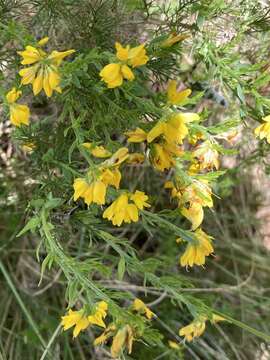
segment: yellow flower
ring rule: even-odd
[[[219,315],[215,314],[213,314],[212,317],[212,319],[211,319],[213,323],[216,323],[220,321],[225,321],[227,320],[223,317]]]
[[[90,324],[97,325],[105,328],[106,326],[103,320],[107,315],[108,304],[104,301],[100,301],[102,302],[97,303],[95,312],[91,315],[88,316],[88,320]]]
[[[146,51],[144,48],[144,44],[136,47],[132,48],[128,45],[125,49],[120,43],[116,42],[115,44],[116,50],[116,54],[117,58],[122,62],[120,63],[111,63],[107,65],[101,70],[99,74],[103,81],[107,84],[108,88],[113,88],[121,86],[123,82],[123,78],[129,81],[133,81],[135,78],[133,71],[128,67],[131,66],[134,68],[146,64],[149,58],[146,55]]]
[[[145,315],[149,320],[152,319],[152,318],[155,314],[146,306],[144,302],[137,298],[136,298],[133,303],[132,306],[133,310],[134,310]]]
[[[193,158],[197,158],[200,163],[200,169],[209,169],[209,170],[214,168],[217,169],[219,168],[219,158],[218,160],[219,155],[218,152],[209,141],[205,141],[200,145],[193,151]]]
[[[206,318],[203,318],[196,321],[195,321],[188,325],[184,327],[179,330],[179,334],[180,336],[184,336],[187,341],[189,342],[193,340],[193,338],[195,338],[201,336],[205,330],[206,324]]]
[[[29,125],[29,121],[30,113],[29,107],[26,105],[17,104],[16,102],[21,95],[23,93],[19,90],[15,90],[17,89],[15,87],[6,94],[6,99],[8,103],[10,112],[10,120],[13,125],[19,127],[23,124],[25,125]]]
[[[129,156],[128,152],[128,148],[124,147],[123,147],[121,148],[120,148],[108,159],[102,163],[102,166],[107,167],[117,167],[126,160],[127,160]]]
[[[192,145],[196,145],[196,144],[199,140],[203,139],[204,135],[201,133],[197,131],[193,131],[193,133],[189,134],[188,138],[188,142]]]
[[[100,205],[106,204],[105,203],[106,187],[107,187],[105,183],[104,184],[101,180],[97,180],[91,183],[88,183],[87,179],[81,178],[76,178],[73,185],[74,191],[74,201],[76,201],[79,197],[83,198],[85,203],[89,205],[92,203],[96,203]]]
[[[199,162],[195,161],[193,162],[192,162],[188,169],[188,174],[191,176],[196,175],[200,170],[200,166]]]
[[[101,174],[100,179],[104,184],[113,186],[117,189],[119,189],[119,187],[121,179],[121,173],[117,167],[109,169],[110,168],[107,168],[103,169]]]
[[[183,152],[182,151],[176,144],[172,143],[167,143],[165,142],[160,144],[156,142],[153,146],[152,150],[150,153],[150,157],[154,167],[158,170],[163,172],[166,169],[170,169],[170,168],[175,166],[175,157],[177,157],[181,156]]]
[[[150,152],[152,162],[154,167],[158,170],[162,172],[166,169],[169,169],[175,165],[175,161],[171,155],[171,154],[167,152],[161,144],[154,144],[153,147],[153,151]]]
[[[180,105],[184,103],[187,99],[190,94],[191,94],[191,90],[190,89],[186,89],[182,91],[178,92],[177,89],[177,82],[174,80],[170,80],[168,84],[167,95],[168,99],[168,103],[174,105]]]
[[[210,254],[214,252],[214,250],[211,241],[213,239],[200,229],[197,229],[194,234],[196,239],[196,243],[195,241],[191,243],[191,242],[187,245],[186,249],[183,255],[181,256],[180,261],[181,266],[187,266],[200,265],[204,265],[205,263],[205,257],[210,255]]]
[[[144,65],[148,62],[149,59],[147,55],[146,56],[146,51],[144,47],[146,45],[142,44],[136,47],[132,48],[128,45],[124,47],[118,42],[116,42],[115,45],[117,51],[116,55],[119,60],[126,63],[134,68],[137,67]]]
[[[123,65],[116,63],[112,63],[107,65],[101,70],[99,74],[103,81],[107,84],[108,88],[113,88],[121,86],[123,82],[123,79],[130,80],[128,81],[133,81],[135,77],[132,71],[127,65]]]
[[[121,226],[122,222],[130,223],[131,221],[136,222],[138,221],[139,217],[138,212],[138,208],[134,205],[136,204],[129,204],[128,201],[128,194],[124,193],[125,194],[122,194],[106,209],[103,214],[103,218],[107,218],[108,220],[112,221],[113,225]]]
[[[33,152],[33,151],[36,147],[35,143],[31,142],[27,142],[23,144],[21,145],[23,146],[21,146],[24,151],[29,153]]]
[[[168,143],[173,143],[182,144],[183,140],[188,134],[188,129],[186,123],[199,120],[199,115],[195,113],[177,113],[171,115],[166,122],[158,122],[156,126],[153,127],[147,135],[147,140],[150,144],[154,140],[162,134],[167,142]]]
[[[150,143],[157,138],[163,134],[165,130],[166,125],[165,122],[162,122],[160,121],[148,132],[147,137],[147,142]]]
[[[173,45],[190,37],[190,35],[186,34],[179,34],[173,33],[169,35],[169,36],[166,40],[161,43],[161,47],[164,48],[171,47]]]
[[[74,311],[70,309],[67,315],[63,316],[62,317],[61,325],[63,326],[64,331],[65,331],[74,326],[75,326],[74,330],[73,331],[73,338],[77,337],[79,335],[80,331],[85,330],[90,324],[90,323],[86,315],[84,315],[84,311],[83,309],[79,311]]]
[[[181,193],[182,194],[179,198],[179,204],[180,206],[188,202],[191,204],[196,203],[198,203],[202,205],[202,206],[213,207],[212,192],[206,180],[203,181],[193,180],[193,182],[182,190]]]
[[[132,222],[137,222],[139,219],[139,214],[138,209],[142,210],[144,206],[145,207],[151,206],[146,202],[148,198],[143,192],[137,191],[134,194],[124,193],[119,196],[103,213],[103,218],[107,218],[108,220],[112,221],[113,225],[122,226],[120,225],[124,222],[128,223]],[[129,198],[134,202],[129,204]]]
[[[91,315],[86,316],[84,309],[77,311],[69,310],[67,315],[61,317],[62,321],[60,322],[63,327],[64,331],[65,331],[74,326],[73,334],[73,338],[77,337],[81,331],[86,329],[90,325],[97,325],[106,328],[103,320],[107,314],[108,304],[104,301],[100,301],[102,302],[97,303],[95,307],[95,312]]]
[[[104,331],[101,335],[94,340],[94,344],[95,346],[102,345],[111,337],[116,330],[116,328],[114,324],[110,324]]]
[[[140,153],[132,153],[131,155],[130,153],[127,161],[128,164],[140,164],[144,162],[145,158],[144,154]]]
[[[261,139],[266,138],[267,141],[270,145],[270,115],[267,116],[263,118],[263,120],[265,123],[260,125],[256,128],[255,128],[254,132],[256,136],[257,136]]]
[[[133,68],[138,67],[144,65],[148,62],[149,58],[146,54],[146,51],[144,47],[146,45],[142,44],[138,46],[130,49],[129,51],[128,60],[128,64],[132,66]]]
[[[170,347],[171,348],[175,350],[179,350],[180,348],[179,344],[173,341],[169,340],[168,343]]]
[[[172,181],[166,181],[164,185],[164,188],[167,189],[171,189],[171,197],[173,198],[177,197],[181,198],[182,195],[181,191],[177,190]]]
[[[38,41],[38,45],[41,46],[42,46],[46,45],[49,40],[49,37],[46,37],[42,38],[42,39]]]
[[[136,190],[137,191],[133,194],[131,194],[130,199],[134,202],[138,209],[142,210],[145,207],[150,207],[151,205],[146,202],[148,200],[148,196],[143,192]]]
[[[35,48],[36,47],[30,46],[26,46],[25,50],[24,51],[20,51],[17,53],[23,57],[23,59],[21,62],[22,65],[29,65],[37,62],[43,59],[46,54],[43,50]]]
[[[102,146],[93,146],[93,144],[89,142],[84,143],[82,145],[90,151],[92,155],[98,158],[106,158],[111,156],[112,154],[111,152],[106,149]]]
[[[128,60],[130,47],[128,44],[126,47],[124,47],[118,42],[116,42],[115,44],[116,52],[117,50],[116,55],[119,60],[125,62]]]
[[[132,346],[134,338],[133,331],[130,325],[125,325],[125,326],[119,329],[116,334],[113,338],[113,340],[111,348],[111,355],[113,358],[117,358],[120,354],[121,350],[125,347],[127,348],[128,352],[128,354],[131,354],[132,350]]]
[[[128,136],[128,140],[126,141],[133,143],[137,143],[145,141],[147,138],[147,133],[142,129],[138,127],[135,130],[126,132],[125,135]]]
[[[189,208],[184,208],[181,210],[181,214],[189,220],[192,224],[191,230],[195,230],[200,226],[202,222],[204,217],[204,213],[203,208],[201,204],[197,202],[193,202],[190,206]]]
[[[36,48],[32,46],[26,46],[26,49],[23,51],[19,51],[18,54],[22,56],[23,60],[21,62],[22,65],[30,65],[35,64],[35,65],[21,69],[18,74],[22,77],[21,84],[23,85],[32,84],[34,96],[35,95],[39,94],[43,89],[48,97],[52,96],[53,91],[61,92],[60,83],[61,78],[58,69],[63,59],[67,56],[75,52],[75,50],[68,50],[63,52],[53,51],[49,55],[40,48]],[[48,37],[40,40],[39,45],[42,46],[48,41]]]

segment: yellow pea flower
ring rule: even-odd
[[[167,170],[174,166],[175,166],[175,161],[171,153],[167,151],[165,147],[161,144],[155,143],[157,144],[154,144],[150,154],[150,158],[154,167],[158,170],[162,172],[167,169]]]
[[[154,315],[155,317],[155,314],[147,307],[143,301],[137,298],[136,298],[133,303],[132,305],[132,309],[140,313],[144,314],[147,318],[147,319],[151,320]]]
[[[196,148],[193,152],[193,157],[198,159],[198,160],[200,164],[200,169],[210,169],[208,170],[214,169],[212,168],[218,169],[220,164],[219,161],[219,155],[218,151],[214,148],[210,141],[205,141]]]
[[[180,265],[184,267],[184,266],[203,265],[205,264],[205,258],[215,251],[214,250],[212,244],[212,240],[213,238],[208,235],[200,229],[197,229],[194,233],[195,237],[197,241],[193,243],[188,244],[184,253],[180,258]]]
[[[170,80],[168,84],[167,94],[168,102],[169,104],[176,105],[180,105],[184,103],[187,99],[191,93],[191,91],[190,89],[186,89],[182,91],[177,91],[177,82],[174,80]]]
[[[196,203],[194,202],[201,204],[202,206],[213,207],[212,192],[206,180],[202,181],[194,180],[191,184],[186,187],[181,191],[182,195],[180,199],[179,204],[180,206],[188,202],[191,204]]]
[[[64,331],[65,331],[74,326],[75,326],[74,330],[73,331],[73,338],[76,338],[82,330],[85,330],[90,324],[90,323],[87,317],[84,313],[84,310],[82,309],[79,311],[74,311],[70,309],[67,315],[63,316],[62,317],[61,325],[63,326]]]
[[[265,117],[264,116],[263,121],[266,122],[262,124],[257,127],[254,131],[255,135],[261,139],[266,138],[267,141],[270,145],[270,115],[269,115]]]
[[[167,48],[172,46],[173,45],[190,37],[190,35],[186,34],[179,34],[173,33],[169,35],[169,36],[166,40],[161,43],[161,47],[163,48]]]
[[[147,137],[147,142],[150,143],[164,133],[166,125],[165,122],[159,122],[148,132]]]
[[[189,220],[192,224],[191,230],[195,230],[200,226],[202,222],[204,217],[204,213],[203,208],[201,204],[197,202],[193,202],[190,206],[189,208],[184,208],[181,210],[181,214]]]
[[[223,317],[222,316],[215,314],[213,314],[212,317],[212,319],[209,319],[214,323],[216,323],[220,321],[228,321]]]
[[[139,218],[138,209],[135,205],[136,204],[132,204],[128,203],[128,194],[124,193],[125,194],[122,194],[106,209],[103,214],[103,218],[107,218],[108,220],[112,221],[113,225],[122,226],[120,225],[124,222],[128,223],[132,222],[130,221],[137,222]]]
[[[150,153],[150,160],[151,160],[154,167],[158,170],[162,172],[166,169],[170,169],[170,168],[175,166],[175,159],[176,157],[180,157],[183,153],[183,152],[179,147],[179,146],[174,143],[170,143],[165,142],[161,143],[154,143]]]
[[[188,325],[184,327],[179,330],[179,334],[180,336],[184,336],[187,341],[189,342],[193,340],[194,338],[199,337],[204,333],[206,326],[206,318],[202,317],[201,319],[194,321]]]
[[[60,51],[60,52],[56,50],[52,51],[52,52],[48,57],[49,61],[54,65],[58,67],[60,66],[64,58],[70,55],[76,51],[73,49],[70,50],[64,51]]]
[[[42,38],[42,39],[38,41],[38,45],[41,46],[42,46],[46,45],[49,40],[49,37],[46,37]]]
[[[116,330],[116,326],[112,323],[107,327],[101,335],[94,340],[94,345],[96,346],[103,345],[113,334]]]
[[[175,350],[179,350],[180,349],[180,345],[177,343],[171,340],[169,340],[168,343],[169,347]]]
[[[101,70],[99,74],[103,81],[107,84],[108,88],[113,88],[121,86],[123,82],[123,79],[130,80],[128,81],[133,81],[135,77],[132,71],[127,65],[123,65],[116,63],[112,63],[107,65]]]
[[[129,158],[128,149],[129,148],[123,147],[121,148],[120,148],[108,159],[101,164],[105,167],[119,167],[120,163],[121,164]]]
[[[54,91],[61,92],[60,83],[61,79],[58,68],[65,57],[75,52],[73,49],[62,52],[54,51],[49,55],[40,48],[36,48],[32,46],[26,46],[25,51],[19,51],[18,53],[23,59],[21,62],[22,65],[32,65],[32,66],[24,68],[19,71],[19,75],[22,77],[21,84],[23,85],[32,84],[34,96],[35,95],[39,94],[43,89],[47,96],[51,97]],[[46,44],[49,39],[47,38],[42,38],[38,43],[38,45],[42,46]]]
[[[196,161],[192,162],[188,169],[188,174],[191,176],[198,174],[198,172],[199,172],[201,168],[200,167],[200,163]]]
[[[204,135],[202,133],[195,131],[197,132],[193,132],[192,134],[189,134],[188,138],[188,142],[192,145],[196,145],[196,143],[200,140],[204,138]]]
[[[171,191],[171,197],[173,198],[177,197],[175,198],[181,198],[182,196],[182,194],[180,190],[176,189],[176,188],[173,183],[172,181],[166,181],[164,185],[165,190],[166,189],[170,189]]]
[[[22,65],[29,65],[37,62],[44,59],[45,54],[46,54],[43,50],[35,48],[36,47],[30,46],[26,46],[25,50],[24,51],[20,51],[17,53],[23,57],[23,59],[21,62]]]
[[[97,325],[105,328],[106,326],[103,320],[107,315],[108,304],[104,301],[100,301],[102,302],[97,303],[95,312],[91,315],[88,316],[88,320],[90,324]]]
[[[175,142],[179,144],[182,144],[183,140],[188,134],[188,129],[183,118],[180,113],[175,115],[171,116],[169,120],[167,121],[166,126],[164,129],[164,136],[167,142]]]
[[[81,144],[90,151],[92,155],[98,158],[106,158],[111,156],[112,154],[111,152],[106,149],[102,146],[92,146],[94,145],[90,142],[86,142],[86,143]]]
[[[147,137],[147,141],[150,143],[158,137],[162,135],[168,143],[173,143],[182,144],[183,140],[188,134],[188,129],[186,123],[199,120],[199,115],[195,113],[175,113],[170,116],[167,120],[163,122],[159,122],[148,132]]]
[[[121,179],[121,173],[117,167],[115,168],[110,168],[112,169],[107,168],[102,170],[102,175],[101,173],[100,179],[104,184],[113,186],[117,189],[119,189],[119,187]]]
[[[87,179],[81,178],[76,178],[73,185],[74,191],[74,201],[81,197],[88,206],[92,203],[98,203],[96,204],[101,205],[105,204],[105,200],[106,192],[107,185],[103,182],[100,180],[93,181],[92,183],[88,183]]]
[[[16,102],[21,95],[23,93],[19,90],[17,90],[14,86],[6,95],[6,99],[8,103],[10,112],[10,120],[13,125],[19,127],[23,124],[25,125],[29,125],[29,121],[30,113],[29,107],[27,105],[17,104]]]
[[[129,56],[129,54],[130,46],[128,45],[125,47],[124,47],[118,42],[116,42],[115,44],[116,52],[117,50],[116,55],[119,60],[124,62],[128,60]]]
[[[84,309],[77,311],[69,310],[67,315],[61,317],[62,321],[60,322],[63,327],[64,332],[65,331],[74,326],[73,334],[73,338],[77,337],[81,331],[86,329],[89,325],[97,325],[105,328],[106,326],[103,320],[107,314],[108,305],[104,300],[96,304],[96,309],[94,313],[90,315],[86,315]]]
[[[140,164],[144,162],[145,158],[144,154],[140,153],[131,153],[133,154],[129,154],[129,156],[127,160],[127,163],[130,164]]]
[[[130,325],[125,325],[125,326],[119,329],[116,334],[113,338],[113,341],[111,347],[111,354],[112,358],[117,358],[124,347],[126,347],[128,351],[128,354],[131,354],[134,337],[133,329],[132,329]]]
[[[206,323],[209,319],[205,316],[200,316],[199,318],[188,325],[184,327],[179,330],[179,334],[180,336],[184,336],[186,341],[191,342],[194,338],[199,337],[204,333],[206,327]],[[216,322],[223,321],[227,320],[221,316],[214,314],[213,314],[211,319],[210,317],[210,322],[214,323]]]
[[[131,143],[139,143],[145,141],[147,138],[147,133],[142,129],[138,127],[135,130],[126,132],[125,134],[128,138],[128,140],[127,141]]]
[[[134,68],[140,66],[144,65],[148,62],[149,58],[146,54],[145,45],[146,44],[142,44],[136,47],[132,48],[128,45],[124,48],[119,42],[115,42],[115,47],[117,51],[116,55],[119,60],[126,63]]]
[[[128,64],[132,66],[133,68],[138,67],[144,65],[148,62],[149,58],[146,54],[145,45],[146,44],[142,44],[138,46],[130,49],[129,54]]]
[[[33,142],[25,142],[27,143],[22,144],[21,148],[26,152],[29,153],[33,152],[36,147],[36,144]]]
[[[99,74],[102,79],[107,85],[108,88],[114,88],[118,87],[122,85],[124,79],[132,82],[135,78],[133,71],[128,67],[131,66],[134,68],[146,64],[148,60],[145,49],[144,48],[144,44],[136,47],[132,48],[128,45],[127,47],[123,47],[120,43],[116,42],[115,44],[116,50],[116,56],[122,63],[111,63],[107,65],[101,70]]]
[[[103,213],[103,217],[111,221],[112,221],[113,225],[121,226],[123,222],[127,223],[136,222],[139,220],[139,214],[138,209],[142,210],[144,206],[145,207],[151,206],[145,201],[149,198],[143,192],[137,191],[134,194],[126,193],[121,194]],[[134,203],[129,203],[129,199]]]
[[[143,192],[136,190],[137,191],[133,194],[131,194],[130,199],[134,202],[138,209],[142,210],[145,207],[150,207],[151,205],[146,202],[148,200],[148,196]]]

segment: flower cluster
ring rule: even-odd
[[[59,72],[59,68],[64,58],[76,51],[74,49],[61,52],[55,50],[48,54],[41,48],[48,43],[49,38],[45,37],[38,42],[36,47],[28,45],[23,51],[19,51],[18,53],[22,58],[21,65],[31,65],[24,68],[19,71],[19,75],[22,77],[21,81],[21,85],[25,85],[32,84],[32,87],[34,96],[38,95],[43,90],[48,97],[51,97],[54,91],[61,93],[61,86],[60,88],[61,77]],[[15,87],[6,94],[7,105],[9,106],[10,116],[10,120],[13,125],[19,127],[22,125],[29,125],[30,110],[28,106],[16,103],[18,99],[22,94],[22,90],[17,90]]]
[[[204,333],[206,327],[206,323],[208,319],[206,316],[201,316],[188,325],[184,327],[179,330],[179,334],[180,336],[184,336],[185,340],[189,342],[193,340],[194,338],[199,337]],[[211,318],[209,319],[212,324],[214,324],[220,321],[225,321],[225,319],[217,314],[213,314]]]
[[[92,143],[84,143],[83,146],[87,148],[93,156],[98,158],[109,157],[104,161],[88,171],[86,177],[82,178],[76,178],[73,184],[75,201],[79,198],[83,198],[84,202],[88,205],[95,203],[99,205],[104,205],[106,202],[106,194],[108,185],[119,189],[121,178],[120,165],[126,161],[134,161],[134,155],[136,158],[138,154],[128,154],[128,148],[122,147],[113,154],[112,154],[102,146],[88,146]],[[143,192],[136,190],[134,194],[126,191],[122,192],[110,206],[103,212],[103,218],[110,220],[115,225],[119,226],[123,223],[137,222],[139,219],[139,210],[143,210],[144,207],[151,207],[147,202],[148,196]]]
[[[148,131],[138,127],[136,129],[126,132],[129,143],[145,143],[145,153],[149,153],[149,159],[153,167],[160,172],[164,172],[173,169],[175,174],[173,180],[165,181],[164,188],[171,190],[171,197],[177,200],[179,211],[183,216],[191,222],[191,230],[194,231],[193,236],[193,241],[188,244],[184,253],[180,258],[180,262],[181,266],[186,266],[201,265],[205,264],[205,257],[213,253],[212,238],[200,229],[204,216],[204,207],[213,208],[212,191],[208,182],[206,179],[199,179],[198,175],[200,172],[204,174],[210,171],[219,169],[219,156],[214,137],[206,137],[194,128],[191,124],[200,122],[200,116],[196,113],[189,113],[177,110],[179,105],[183,106],[188,100],[191,90],[189,89],[178,91],[176,81],[172,80],[168,82],[167,95],[167,102],[165,106],[164,117],[159,121]],[[187,172],[181,170],[187,161],[187,154],[189,154],[189,164]]]
[[[106,325],[104,321],[107,316],[108,310],[108,304],[104,301],[100,302],[95,304],[92,312],[88,312],[85,308],[75,311],[70,309],[66,315],[62,317],[61,325],[63,326],[63,330],[67,330],[74,326],[73,334],[73,338],[77,337],[81,331],[86,330],[89,326],[94,325],[104,328],[104,332],[94,340],[94,345],[99,346],[105,344],[112,337],[111,354],[112,358],[117,358],[122,351],[126,348],[129,355],[132,351],[132,346],[135,338],[139,337],[139,334],[136,328],[133,324],[126,323],[125,320],[118,320],[117,322],[113,322]],[[142,300],[136,298],[127,311],[138,314],[136,316],[145,316],[146,320],[147,321],[151,320],[155,315],[145,304]]]
[[[149,59],[147,55],[143,44],[132,48],[128,45],[124,48],[120,43],[116,42],[115,44],[116,52],[116,58],[120,61],[116,63],[111,63],[107,65],[100,71],[100,75],[103,81],[107,84],[108,88],[114,88],[118,87],[122,85],[124,79],[131,81],[135,80],[135,76],[131,68],[136,68],[146,64]]]

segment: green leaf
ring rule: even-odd
[[[19,237],[25,233],[30,230],[34,230],[40,223],[40,218],[38,217],[32,217],[27,223],[24,227],[16,236],[17,237]]]
[[[237,86],[237,90],[236,88],[238,97],[244,105],[245,102],[245,96],[243,92],[242,88],[239,83]]]
[[[125,271],[126,265],[124,257],[121,257],[119,262],[118,265],[117,274],[118,272],[118,279],[121,281],[123,278]]]

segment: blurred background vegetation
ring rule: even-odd
[[[17,72],[19,61],[16,52],[32,41],[49,35],[51,49],[77,49],[77,55],[63,66],[65,97],[50,103],[43,95],[31,100],[32,126],[25,130],[13,130],[1,106],[0,140],[1,144],[0,223],[0,359],[110,359],[108,351],[91,346],[94,336],[92,328],[73,341],[71,335],[60,331],[59,320],[67,305],[67,300],[75,302],[83,287],[71,272],[75,269],[84,280],[88,278],[111,297],[124,303],[137,296],[143,299],[157,315],[154,326],[160,335],[150,331],[145,343],[137,342],[129,359],[270,359],[268,348],[270,324],[269,241],[267,229],[269,189],[269,144],[254,141],[253,129],[263,116],[269,115],[269,74],[270,7],[265,1],[186,0],[180,1],[115,0],[0,0],[0,91],[2,95],[15,83],[20,84]],[[189,33],[188,38],[168,54],[151,61],[152,80],[148,87],[155,91],[166,88],[167,79],[176,78],[199,96],[196,105],[190,105],[192,111],[203,112],[209,126],[215,126],[225,120],[237,126],[237,139],[223,157],[222,167],[226,169],[215,188],[215,209],[206,213],[204,227],[215,239],[215,257],[209,258],[206,267],[187,271],[178,267],[179,248],[171,231],[145,217],[142,223],[115,229],[101,222],[95,207],[91,213],[71,202],[73,169],[84,168],[84,161],[76,152],[76,144],[81,138],[102,141],[113,151],[122,140],[119,134],[138,124],[138,116],[146,113],[158,118],[158,109],[155,105],[155,97],[138,89],[138,98],[133,101],[102,93],[97,74],[106,53],[113,50],[115,40],[125,43],[146,41],[155,53],[155,39],[171,33]],[[192,321],[191,313],[208,307],[229,315],[235,321],[208,326],[205,335],[191,343],[182,343],[179,349],[168,348],[168,340],[179,341],[178,328]],[[135,166],[126,169],[123,184],[142,185],[146,193],[154,194],[151,199],[156,210],[173,209],[166,191],[160,191],[160,180],[157,174]],[[26,221],[40,210],[41,200],[47,203],[61,246],[53,250],[38,232],[28,232],[17,238]],[[169,211],[161,214],[166,221],[188,228],[188,224]],[[25,153],[21,145],[30,142],[38,144],[33,154]],[[119,274],[119,254],[126,265],[125,275]],[[156,342],[162,334],[164,339]]]

